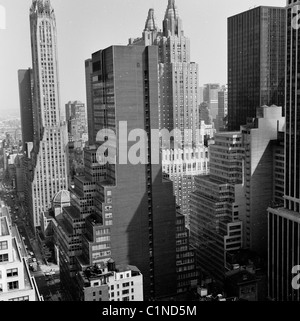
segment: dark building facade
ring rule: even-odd
[[[285,163],[284,196],[284,207],[274,206],[268,209],[269,214],[268,237],[269,244],[268,269],[268,292],[270,299],[277,301],[300,301],[300,291],[292,287],[292,279],[298,275],[292,272],[294,267],[300,265],[300,247],[299,243],[300,231],[300,184],[299,180],[300,174],[300,120],[298,111],[300,106],[299,94],[300,90],[299,57],[300,42],[299,29],[300,1],[294,0],[287,0],[287,21],[286,26],[287,38],[285,50],[286,50],[286,76],[285,99],[286,126],[285,133],[285,147],[284,159]]]
[[[19,70],[18,73],[19,88],[20,106],[21,123],[22,131],[23,151],[27,150],[25,146],[26,142],[33,142],[34,133],[33,118],[33,106],[32,104],[33,86],[32,69],[28,68],[30,69],[24,70]]]
[[[95,166],[82,177],[76,177],[74,191],[72,191],[71,208],[64,209],[63,218],[59,220],[59,237],[61,244],[61,262],[64,275],[61,281],[65,284],[74,280],[77,271],[82,271],[85,267],[107,261],[111,258],[121,264],[136,265],[144,276],[144,300],[176,295],[177,291],[176,256],[176,204],[171,181],[163,179],[161,160],[157,163],[151,163],[152,150],[149,139],[141,149],[141,153],[146,152],[148,162],[133,164],[127,159],[128,152],[137,142],[128,140],[127,147],[119,144],[119,135],[125,135],[136,129],[143,129],[150,138],[150,129],[158,129],[159,114],[158,107],[158,52],[156,46],[113,46],[93,54],[92,59],[87,61],[87,67],[92,66],[91,75],[87,72],[89,102],[87,107],[92,116],[89,120],[89,130],[93,129],[93,140],[97,141],[92,157]],[[112,161],[101,166],[97,163],[98,159],[97,148],[104,142],[96,136],[101,129],[111,130],[116,133],[117,153],[115,165]],[[128,133],[122,134],[119,122],[126,122]],[[121,164],[120,159],[125,156],[128,164]],[[93,168],[99,167],[98,175]],[[76,248],[71,246],[76,243]]]
[[[285,56],[285,27],[286,15],[285,8],[260,6],[228,18],[228,129],[231,131],[239,130],[241,125],[247,124],[247,117],[255,118],[257,108],[266,105],[270,106],[274,104],[278,106],[283,106],[284,102]]]

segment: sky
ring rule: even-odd
[[[69,101],[79,100],[86,104],[85,74],[84,61],[92,56],[93,52],[106,48],[112,45],[127,45],[129,38],[141,37],[149,8],[154,8],[158,25],[161,29],[168,0],[50,0],[55,11],[57,27],[58,50],[60,85],[61,109],[64,115],[64,105]],[[201,0],[175,0],[182,21],[185,34],[191,40],[191,60],[199,64],[199,81],[200,85],[207,83],[227,84],[227,18],[259,5],[285,7],[286,0],[217,0],[213,1]],[[32,67],[29,18],[29,9],[33,0],[0,0],[0,117],[9,116],[19,116],[19,97],[17,73],[19,69],[26,69]],[[5,29],[1,29],[1,7],[5,9]]]

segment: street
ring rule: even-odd
[[[58,266],[53,264],[46,264],[46,261],[43,256],[36,238],[29,225],[29,220],[28,215],[25,211],[22,203],[12,188],[4,185],[0,181],[0,198],[8,208],[10,212],[13,224],[17,225],[20,234],[24,242],[28,255],[28,260],[29,266],[35,259],[37,264],[37,270],[34,271],[30,268],[32,274],[35,278],[40,293],[43,297],[45,301],[61,301],[59,272]]]

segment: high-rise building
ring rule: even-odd
[[[278,133],[284,130],[285,123],[285,119],[282,115],[282,107],[274,106],[263,106],[257,109],[257,117],[245,125],[241,127],[243,142],[243,147],[245,152],[243,168],[244,178],[244,191],[246,199],[246,212],[240,214],[240,219],[243,221],[244,233],[243,247],[251,250],[260,255],[260,257],[266,259],[268,250],[267,241],[267,221],[267,209],[272,201],[275,184],[278,180],[273,180],[273,173],[282,163],[282,159],[273,152],[275,141],[277,143]]]
[[[300,182],[299,178],[300,170],[299,162],[300,152],[300,120],[298,115],[299,105],[298,92],[299,94],[299,74],[297,70],[299,63],[299,27],[300,1],[296,0],[287,0],[286,10],[287,14],[286,27],[286,59],[285,63],[286,69],[285,100],[285,113],[286,119],[284,155],[285,166],[284,193],[284,207],[275,207],[267,209],[269,213],[268,226],[268,242],[269,246],[268,257],[268,277],[269,283],[268,292],[270,299],[277,301],[300,301],[300,294],[299,290],[293,288],[292,281],[296,275],[292,271],[294,267],[300,265],[300,245],[299,241],[300,233]]]
[[[247,124],[247,117],[255,118],[256,114],[256,109],[264,105],[271,106],[271,105],[284,106],[285,52],[285,29],[286,13],[285,8],[275,7],[260,6],[228,18],[228,126],[228,130],[239,130],[241,125]]]
[[[228,108],[228,92],[226,87],[223,87],[218,93],[218,114],[216,123],[217,125],[217,131],[225,131],[227,130]]]
[[[208,149],[204,144],[197,146],[199,147],[179,149],[163,149],[162,152],[163,173],[173,182],[174,195],[176,196],[176,203],[181,209],[181,213],[185,215],[187,228],[190,229],[189,215],[190,207],[189,209],[190,193],[195,190],[195,176],[201,174],[206,176],[209,172],[209,164]],[[204,141],[205,134],[204,133],[203,139]]]
[[[26,251],[24,244],[16,226],[12,225],[11,219],[7,208],[2,204],[0,211],[0,301],[41,301],[43,300],[39,293],[34,277],[31,276],[26,259],[27,258]]]
[[[239,218],[239,213],[243,208],[240,204],[238,197],[242,192],[243,173],[242,166],[244,151],[242,145],[242,136],[240,132],[233,132],[231,133],[219,133],[215,135],[215,144],[210,145],[210,175],[204,176],[197,176],[195,179],[196,190],[191,195],[191,203],[190,221],[191,243],[196,249],[197,262],[201,269],[209,274],[221,283],[225,277],[227,252],[230,252],[241,249],[243,244],[243,235],[242,222]]]
[[[26,151],[26,142],[33,142],[34,133],[33,116],[33,86],[32,69],[28,68],[30,69],[24,70],[19,70],[18,73],[19,89],[20,103],[20,107],[21,123],[22,133],[23,151]]]
[[[56,33],[56,23],[54,11],[49,0],[33,0],[30,10],[30,24],[31,36],[32,58],[33,67],[32,71],[33,87],[33,120],[34,136],[30,151],[28,149],[26,165],[26,207],[30,214],[32,221],[32,226],[36,227],[40,225],[40,216],[42,212],[46,212],[51,206],[52,199],[59,190],[68,189],[66,150],[67,136],[66,125],[61,122],[60,113],[60,101],[58,71],[57,46]]]
[[[182,23],[175,0],[169,0],[162,25],[162,30],[159,29],[154,16],[154,10],[150,8],[146,22],[142,37],[137,39],[130,39],[129,43],[136,45],[156,45],[158,48],[159,72],[159,130],[167,129],[170,132],[176,129],[178,133],[174,132],[174,140],[177,144],[171,144],[162,142],[163,154],[163,169],[173,182],[177,205],[181,206],[181,211],[186,217],[188,223],[189,209],[189,194],[193,189],[195,175],[206,174],[206,169],[203,170],[203,166],[196,166],[193,171],[189,170],[191,164],[187,157],[183,157],[182,168],[173,172],[168,171],[172,166],[173,160],[169,159],[167,155],[181,154],[183,155],[188,154],[192,157],[191,149],[195,148],[206,149],[200,134],[200,119],[199,115],[200,95],[198,73],[199,69],[198,64],[190,61],[190,39],[185,36]],[[199,153],[199,158],[195,160],[194,165],[202,163],[206,163],[205,153]],[[201,160],[201,155],[205,155]]]
[[[213,83],[209,83],[204,85],[203,95],[203,99],[207,104],[209,112],[210,117],[215,126],[215,128],[217,128],[218,108],[218,94],[221,89],[221,88],[220,84]]]
[[[75,187],[71,191],[71,207],[64,208],[63,217],[58,220],[58,229],[61,254],[61,280],[66,287],[73,283],[76,273],[96,264],[107,261],[111,258],[119,264],[134,265],[140,270],[144,278],[143,282],[145,299],[177,295],[176,248],[176,206],[171,181],[163,179],[161,157],[152,162],[153,153],[160,151],[152,148],[153,139],[145,141],[145,145],[141,146],[141,155],[146,155],[145,162],[132,161],[130,149],[134,148],[135,141],[119,144],[121,138],[125,139],[132,130],[143,129],[150,138],[150,130],[159,128],[158,99],[158,52],[156,46],[113,46],[94,53],[90,62],[92,66],[92,73],[87,75],[87,82],[91,81],[89,87],[92,106],[88,106],[88,110],[93,111],[92,124],[97,145],[90,152],[90,162],[85,162],[87,166],[85,177],[75,177]],[[102,130],[111,130],[116,133],[116,158],[112,156],[109,163],[103,165],[99,164],[99,154],[97,150],[104,140],[95,134]],[[126,124],[126,133],[121,127]]]
[[[198,64],[190,61],[190,39],[185,36],[182,23],[175,0],[169,0],[163,22],[163,30],[159,29],[155,20],[153,8],[149,10],[142,38],[134,39],[130,39],[129,43],[136,45],[158,45],[159,73],[159,91],[160,95],[159,106],[160,111],[159,118],[159,129],[165,128],[170,131],[177,129],[181,130],[182,142],[188,145],[195,145],[197,142],[197,130],[199,127],[199,93]],[[184,135],[187,129],[191,130],[191,135]],[[178,139],[179,144],[181,139]]]
[[[87,141],[87,122],[85,105],[79,101],[69,101],[65,106],[65,110],[66,120],[68,127],[69,149],[69,153],[75,150],[83,150]],[[71,156],[68,160],[70,161]]]

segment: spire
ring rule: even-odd
[[[177,7],[175,3],[175,0],[169,0],[168,2],[168,6],[166,10],[165,17],[165,19],[178,19],[179,15],[178,16],[178,11]]]
[[[157,26],[157,25],[154,14],[154,9],[152,8],[150,9],[149,10],[148,15],[145,26],[145,30],[143,31],[153,31],[158,29]]]
[[[183,35],[182,27],[182,23],[178,13],[178,10],[174,0],[168,0],[168,5],[166,10],[165,17],[163,22],[164,36],[168,37],[169,36],[179,36]]]
[[[50,0],[32,0],[31,12],[33,13],[46,14],[52,14],[53,12],[53,10],[51,6]]]

